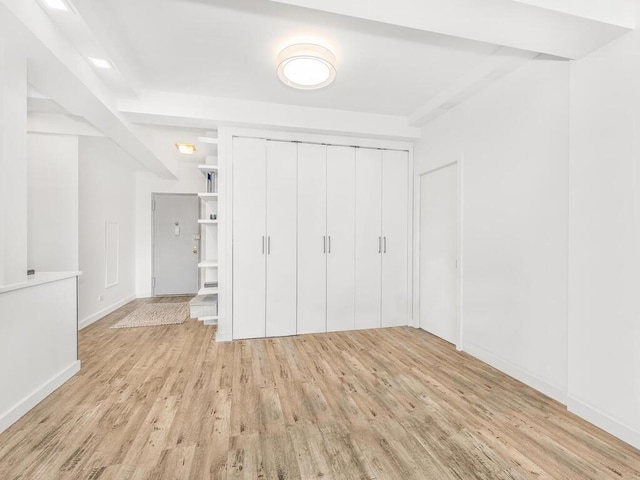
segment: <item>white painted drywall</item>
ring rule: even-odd
[[[462,349],[557,399],[566,401],[567,373],[567,259],[568,181],[568,63],[559,61],[534,60],[425,127],[423,140],[415,145],[415,175],[455,160],[463,160],[462,250]],[[420,268],[416,258],[414,269]]]
[[[23,282],[26,278],[27,262],[27,158],[26,149],[27,89],[27,60],[15,47],[5,46],[0,38],[0,286]]]
[[[136,229],[135,263],[136,281],[136,293],[138,297],[147,297],[152,295],[151,281],[152,273],[152,212],[151,207],[152,193],[196,193],[204,191],[204,178],[194,161],[184,160],[178,166],[178,180],[165,180],[152,173],[140,172],[136,174],[136,192],[135,207]]]
[[[27,138],[28,180],[28,267],[40,272],[75,271],[79,270],[78,253],[78,137],[69,135],[52,135],[28,134]]]
[[[640,448],[640,150],[639,97],[640,73],[640,33],[633,32],[571,65],[571,126],[569,264],[569,408],[599,426]]]
[[[109,139],[97,137],[79,137],[79,255],[80,269],[83,273],[79,281],[79,296],[80,328],[84,327],[97,320],[135,297],[135,260],[134,255],[135,233],[135,174],[131,167],[131,158]],[[117,285],[106,288],[106,221],[119,223],[119,280]]]
[[[4,430],[77,372],[81,368],[77,356],[76,277],[70,274],[64,278],[52,282],[29,286],[0,294],[0,377],[2,384],[2,393],[0,397],[0,433]]]

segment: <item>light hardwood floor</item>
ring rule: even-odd
[[[0,436],[0,479],[227,479],[531,479],[640,479],[640,452],[565,411],[563,406],[422,331],[406,328],[361,331],[215,344],[213,328],[192,320],[182,325],[116,330],[107,328],[146,300],[133,302],[80,333],[81,372]]]

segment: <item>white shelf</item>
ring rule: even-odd
[[[218,260],[210,259],[217,256],[215,244],[211,245],[218,233],[219,220],[210,218],[210,213],[217,213],[217,202],[220,195],[216,192],[203,192],[198,194],[200,199],[207,204],[201,206],[203,210],[201,214],[202,218],[198,220],[199,225],[205,226],[201,229],[202,237],[202,244],[208,249],[213,248],[213,250],[207,250],[209,259],[204,258],[197,266],[201,269],[201,280],[207,280],[209,275],[215,275],[219,265]],[[205,157],[203,162],[201,159],[197,167],[206,179],[212,173],[217,174],[219,170],[219,159],[217,155],[219,142],[216,131],[206,131],[197,140]],[[207,310],[203,310],[198,313],[204,314],[197,318],[206,325],[216,325],[219,319],[219,315],[211,315],[219,312],[214,308]],[[215,297],[219,291],[218,287],[203,288],[198,291],[198,297],[202,296],[216,303]]]
[[[203,288],[198,291],[198,295],[211,295],[218,294],[219,292],[218,287],[212,287],[208,288]]]
[[[198,195],[202,200],[206,201],[210,201],[217,200],[218,198],[218,193],[199,193]]]
[[[205,175],[208,173],[214,172],[218,171],[218,166],[215,165],[201,164],[199,166],[198,164],[198,169]]]
[[[210,317],[202,317],[197,320],[203,321],[204,325],[206,325],[213,326],[218,324],[219,317],[217,316],[214,316]]]
[[[210,260],[207,260],[200,262],[198,265],[199,268],[217,268],[218,266],[218,262],[216,261]]]

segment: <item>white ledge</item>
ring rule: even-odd
[[[28,288],[44,284],[79,276],[83,273],[79,271],[73,271],[71,272],[39,272],[33,275],[29,275],[25,282],[4,286],[0,286],[0,294],[21,289]]]

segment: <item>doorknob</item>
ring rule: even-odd
[[[195,256],[198,252],[198,248],[197,245],[194,245],[193,248],[193,253]]]

